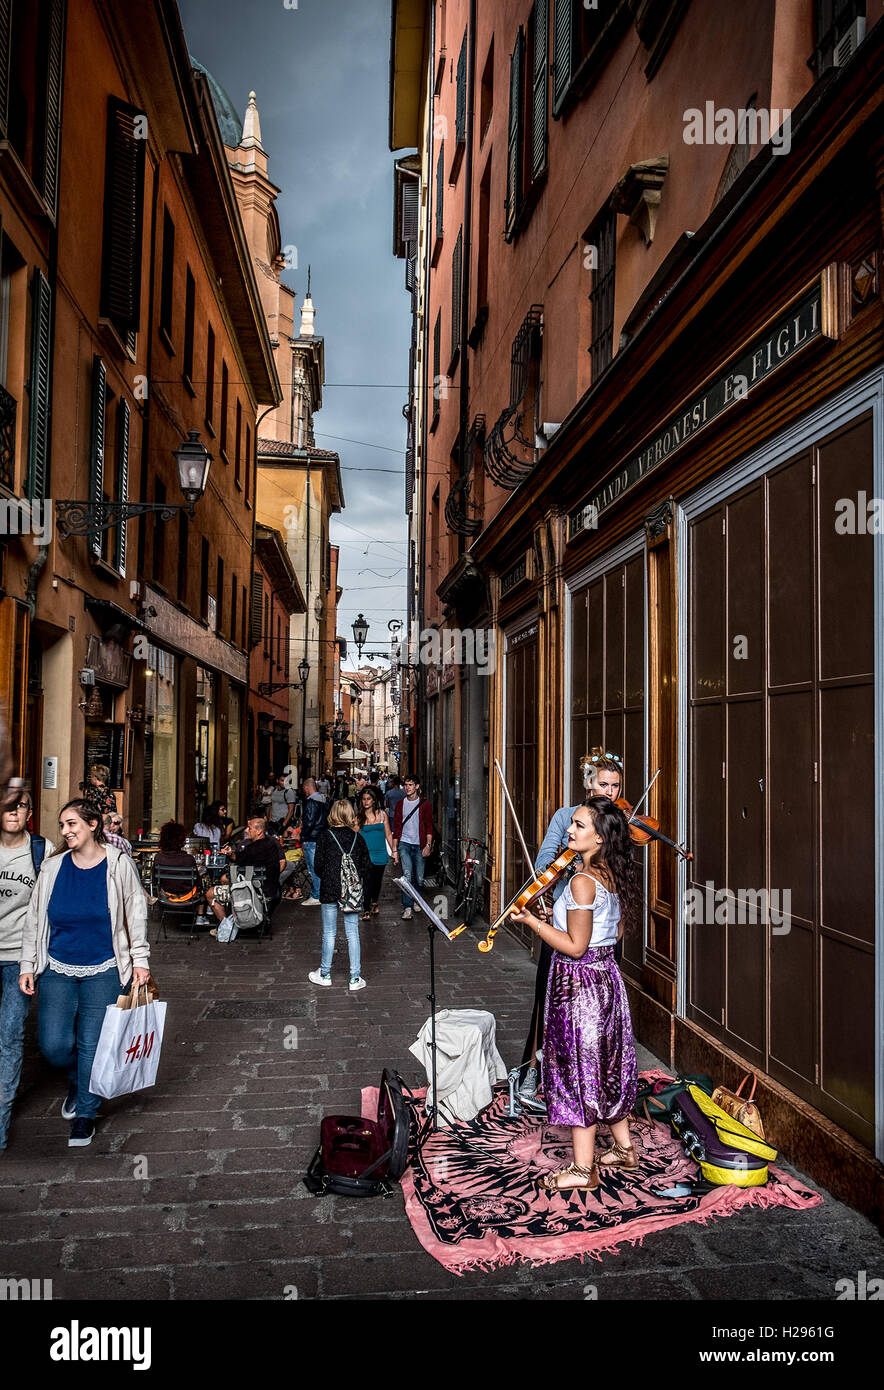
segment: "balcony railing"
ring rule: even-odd
[[[17,405],[16,399],[7,392],[4,387],[0,386],[0,484],[14,492],[15,450],[15,436]]]

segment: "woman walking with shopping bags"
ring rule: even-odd
[[[106,1009],[133,981],[136,986],[148,983],[147,903],[137,870],[129,857],[105,842],[100,811],[88,800],[76,799],[63,808],[58,819],[64,846],[43,863],[30,903],[24,929],[19,966],[21,990],[28,996],[35,993],[35,977],[39,976],[38,1040],[47,1061],[68,1071],[69,1089],[61,1114],[72,1122],[69,1147],[91,1144],[100,1100],[88,1087]]]
[[[359,797],[358,823],[360,832],[366,843],[371,862],[365,877],[363,921],[368,921],[373,916],[379,915],[379,900],[385,867],[393,853],[391,830],[380,792],[376,787],[366,786]]]
[[[331,986],[331,969],[336,937],[338,910],[342,911],[349,952],[350,977],[349,990],[353,992],[363,989],[366,983],[360,974],[361,962],[358,915],[363,903],[363,879],[371,863],[367,845],[357,829],[356,815],[350,800],[337,800],[331,807],[326,828],[320,832],[316,842],[314,871],[319,880],[323,932],[320,970],[310,972],[308,978],[315,984],[325,987]]]

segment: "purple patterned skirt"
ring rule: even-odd
[[[550,1124],[584,1127],[621,1120],[634,1108],[637,1090],[637,1067],[631,1019],[624,983],[611,946],[589,947],[581,959],[574,959],[554,950],[546,996],[543,1073],[544,1093]]]

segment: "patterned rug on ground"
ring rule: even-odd
[[[746,1206],[806,1209],[820,1204],[823,1198],[771,1164],[767,1186],[754,1188],[721,1187],[703,1195],[674,1198],[659,1197],[653,1190],[698,1177],[698,1166],[684,1155],[680,1143],[662,1123],[632,1120],[632,1134],[641,1156],[638,1170],[599,1169],[600,1185],[597,1190],[549,1194],[537,1188],[536,1178],[569,1164],[573,1156],[569,1129],[550,1125],[530,1115],[508,1118],[508,1093],[502,1092],[474,1121],[430,1134],[420,1155],[414,1155],[401,1182],[409,1220],[423,1247],[448,1270],[457,1274],[525,1261],[535,1266],[572,1258],[615,1253],[620,1243],[640,1243],[647,1234],[681,1224],[734,1215]],[[363,1114],[376,1114],[377,1090],[367,1087],[363,1093]],[[600,1126],[599,1151],[610,1144],[609,1131]],[[642,1073],[647,1080],[660,1073]]]

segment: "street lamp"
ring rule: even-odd
[[[212,458],[200,440],[199,431],[190,430],[187,437],[172,454],[175,459],[180,488],[187,505],[163,502],[132,502],[124,500],[106,500],[91,502],[68,499],[56,500],[56,517],[60,539],[74,535],[95,537],[135,517],[155,513],[161,521],[169,521],[182,512],[193,518],[196,503],[205,492]]]
[[[307,762],[305,742],[306,718],[306,687],[310,669],[309,663],[305,656],[299,664],[298,669],[301,685],[302,701],[301,736],[301,781],[305,775]]]
[[[357,646],[359,659],[361,659],[362,650],[366,643],[369,625],[363,614],[360,613],[352,625],[354,640]]]

